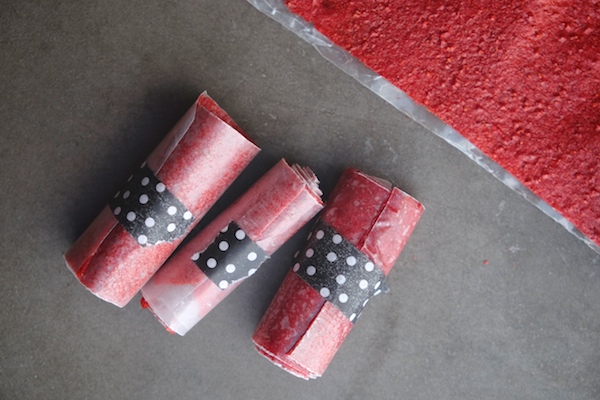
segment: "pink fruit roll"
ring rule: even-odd
[[[190,109],[127,182],[68,251],[65,255],[66,263],[81,283],[98,297],[119,307],[125,306],[166,260],[209,209],[257,154],[260,150],[213,100],[204,92]]]
[[[309,236],[306,247],[296,254],[296,259],[257,328],[252,339],[259,353],[288,372],[305,379],[321,377],[371,297],[387,290],[385,280],[425,208],[418,201],[385,181],[367,175],[355,169],[347,169],[337,184],[325,209]]]
[[[242,196],[174,255],[142,289],[143,305],[151,310],[160,322],[170,331],[183,336],[241,283],[255,272],[263,261],[273,253],[323,208],[317,179],[310,169],[296,165],[290,166],[282,159],[260,179]]]

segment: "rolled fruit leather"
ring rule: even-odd
[[[260,150],[245,134],[235,122],[204,92],[189,110],[151,154],[67,252],[65,258],[67,265],[83,285],[98,297],[119,307],[125,306],[168,258],[180,243]]]
[[[307,379],[321,376],[349,333],[370,297],[378,294],[387,288],[385,280],[425,208],[418,201],[385,181],[369,176],[355,169],[347,169],[334,189],[326,208],[309,236],[306,248],[297,254],[293,267],[288,273],[252,337],[258,352],[283,369],[299,377]]]
[[[142,305],[149,308],[163,325],[170,331],[183,336],[249,276],[256,272],[261,263],[272,254],[323,208],[317,178],[310,169],[296,165],[290,166],[285,160],[281,160],[261,178],[243,195],[187,244],[176,252],[173,256],[142,289]]]

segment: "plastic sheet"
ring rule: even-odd
[[[512,175],[482,152],[469,141],[422,106],[414,102],[407,94],[373,71],[347,52],[336,45],[330,40],[315,29],[313,25],[290,11],[284,4],[284,0],[247,0],[257,9],[280,23],[285,27],[309,43],[325,58],[368,88],[399,110],[437,135],[462,152],[510,188],[521,195],[538,208],[574,235],[583,241],[596,252],[600,253],[600,247],[580,231],[568,220],[520,182]]]

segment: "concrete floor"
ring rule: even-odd
[[[146,1],[4,1],[0,15],[0,172],[2,199],[0,206],[0,399],[367,399],[600,399],[600,256],[441,139],[419,126],[319,56],[311,47],[242,0]],[[389,179],[424,203],[427,209],[388,280],[393,292],[372,302],[323,377],[316,381],[304,382],[273,366],[255,352],[249,338],[290,265],[291,255],[302,242],[306,229],[278,252],[267,264],[185,337],[171,336],[136,300],[121,310],[90,295],[70,274],[61,256],[203,89],[208,91],[263,148],[262,153],[206,218],[213,217],[281,157],[313,167],[327,196],[346,165]]]

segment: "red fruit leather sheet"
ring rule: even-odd
[[[164,241],[144,247],[123,227],[116,217],[116,211],[106,206],[65,255],[66,262],[79,281],[98,297],[120,307],[125,306],[159,268],[221,195],[257,154],[260,150],[210,97],[203,94],[147,159],[145,164],[163,184],[162,192],[166,189],[176,197],[188,210],[193,221],[182,235],[173,241]],[[114,198],[126,195],[120,192]]]
[[[287,371],[305,379],[321,376],[353,327],[353,322],[332,303],[326,300],[321,293],[304,281],[294,270],[290,270],[252,337],[259,353]],[[347,169],[337,184],[320,218],[372,261],[387,276],[423,212],[423,207],[419,202],[400,190],[353,169]],[[314,267],[327,270],[328,266],[314,263]],[[357,264],[347,268],[364,268]]]
[[[598,251],[600,243],[600,169],[598,163],[600,147],[600,3],[596,0],[554,1],[507,1],[331,0],[286,0],[289,10],[309,22],[321,33],[424,106],[466,138],[488,157],[518,179],[522,184],[554,209],[542,204],[502,171],[479,158],[477,149],[448,137],[444,129],[433,126],[434,130],[488,169]],[[331,55],[332,50],[308,33],[308,28],[285,16],[286,10],[275,1],[249,0],[265,13],[268,2],[273,16],[314,44],[327,57],[348,71],[340,55]],[[355,77],[411,116],[414,106],[396,103],[376,79],[365,78],[354,72]],[[573,224],[586,238],[576,231],[556,211]],[[424,126],[436,125],[425,116]]]
[[[167,329],[183,336],[229,294],[234,291],[243,280],[238,281],[223,290],[204,273],[194,261],[212,244],[223,228],[233,221],[269,256],[273,253],[323,208],[316,176],[307,168],[288,165],[285,160],[281,160],[243,195],[173,256],[142,289],[145,303]]]

